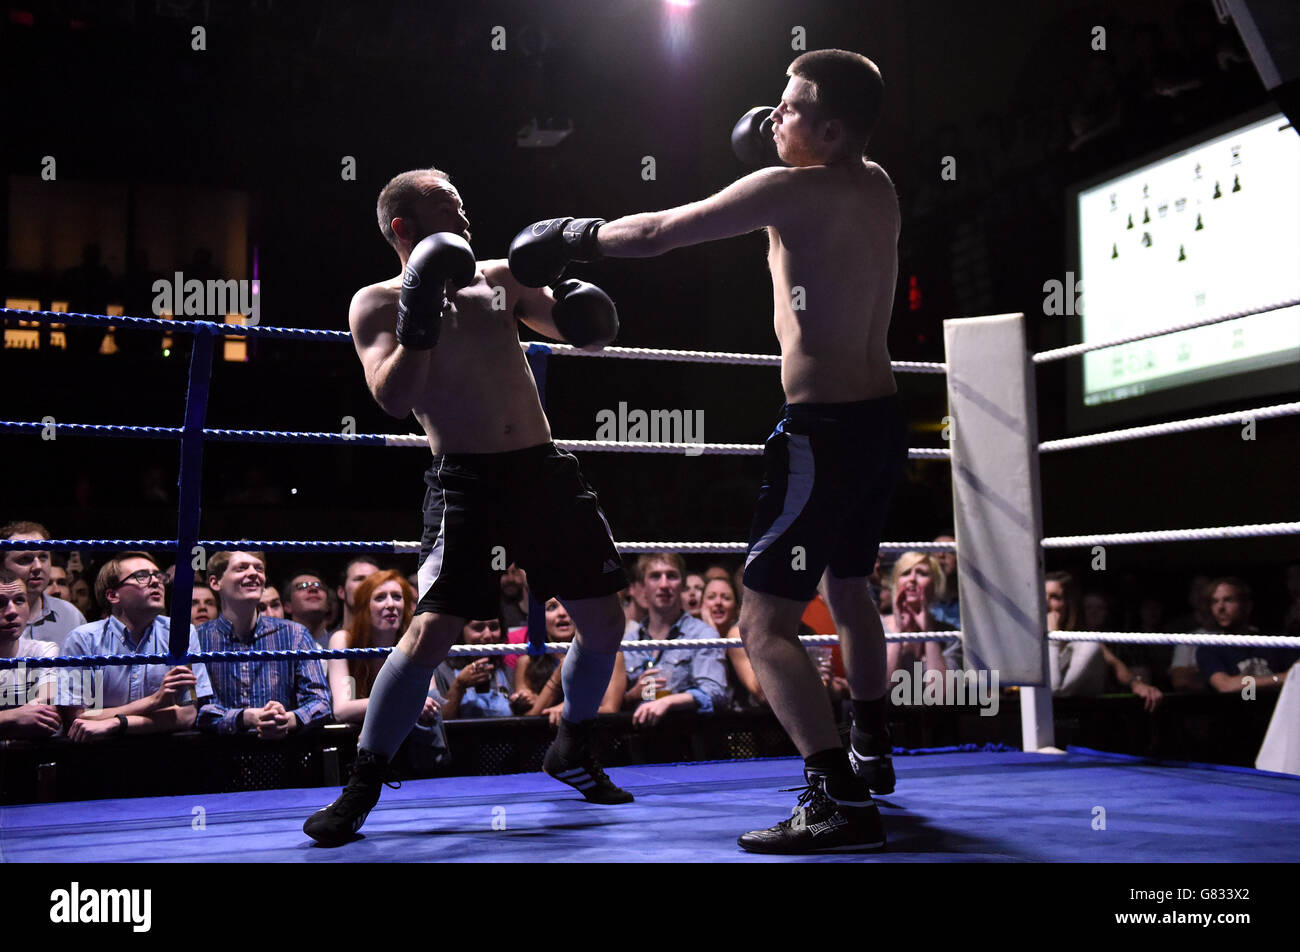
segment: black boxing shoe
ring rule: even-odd
[[[887,729],[880,735],[873,735],[861,730],[855,724],[851,727],[848,754],[850,764],[855,775],[867,783],[873,794],[889,794],[895,790],[896,777],[892,759],[892,741]]]
[[[768,829],[749,832],[738,837],[738,845],[749,852],[775,854],[800,854],[824,852],[855,852],[882,849],[887,840],[878,810],[862,782],[851,779],[834,779],[824,773],[805,769],[806,787],[798,788],[800,795],[791,817]]]
[[[378,801],[389,765],[384,756],[364,748],[358,748],[348,783],[336,800],[310,816],[303,825],[303,831],[320,845],[330,847],[341,845],[353,839]]]
[[[543,762],[543,771],[550,776],[578,790],[588,802],[607,805],[629,803],[635,799],[631,793],[618,787],[608,778],[592,753],[591,736],[592,721],[575,724],[562,718],[556,739],[548,749]]]

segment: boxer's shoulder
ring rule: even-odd
[[[793,168],[765,170],[779,175],[773,184],[797,198],[797,206],[815,213],[817,217],[823,216],[828,208],[846,209],[864,204],[875,205],[896,203],[896,192],[893,182],[883,168],[873,162],[865,161],[858,166],[830,165],[817,165]]]
[[[401,292],[401,277],[390,279],[365,286],[356,291],[352,298],[350,310],[354,312],[370,312],[387,307],[395,307]]]
[[[551,305],[548,292],[544,289],[529,288],[521,284],[510,271],[508,259],[486,259],[479,262],[480,271],[487,286],[493,295],[494,308],[503,306],[504,311],[514,317],[526,317],[531,313],[540,311],[548,314]],[[506,298],[497,304],[495,297],[499,288]]]
[[[478,262],[479,271],[488,285],[494,287],[505,287],[508,293],[514,295],[520,286],[509,271],[508,260],[503,258],[482,260]]]
[[[354,332],[369,328],[377,321],[386,321],[390,323],[394,320],[401,287],[399,278],[373,284],[361,288],[352,297],[349,308],[349,324]]]

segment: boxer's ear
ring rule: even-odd
[[[391,223],[395,235],[414,246],[423,236],[418,221],[414,215],[394,218]]]

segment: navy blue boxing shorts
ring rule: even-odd
[[[743,583],[752,590],[804,602],[811,599],[827,566],[835,578],[867,577],[873,570],[890,500],[900,483],[907,458],[907,426],[897,393],[876,399],[845,403],[784,405],[781,420],[765,444],[763,481],[751,530]]]

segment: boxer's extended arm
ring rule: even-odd
[[[743,177],[707,199],[663,211],[632,215],[603,223],[598,231],[598,249],[606,257],[653,257],[677,248],[735,236],[769,226],[781,229],[800,208],[796,190],[800,168],[766,168]]]
[[[367,386],[381,408],[394,417],[403,418],[409,414],[415,402],[415,393],[429,358],[427,351],[412,351],[398,345],[395,327],[396,299],[373,286],[357,292],[350,304],[349,323],[356,348],[364,369]]]

